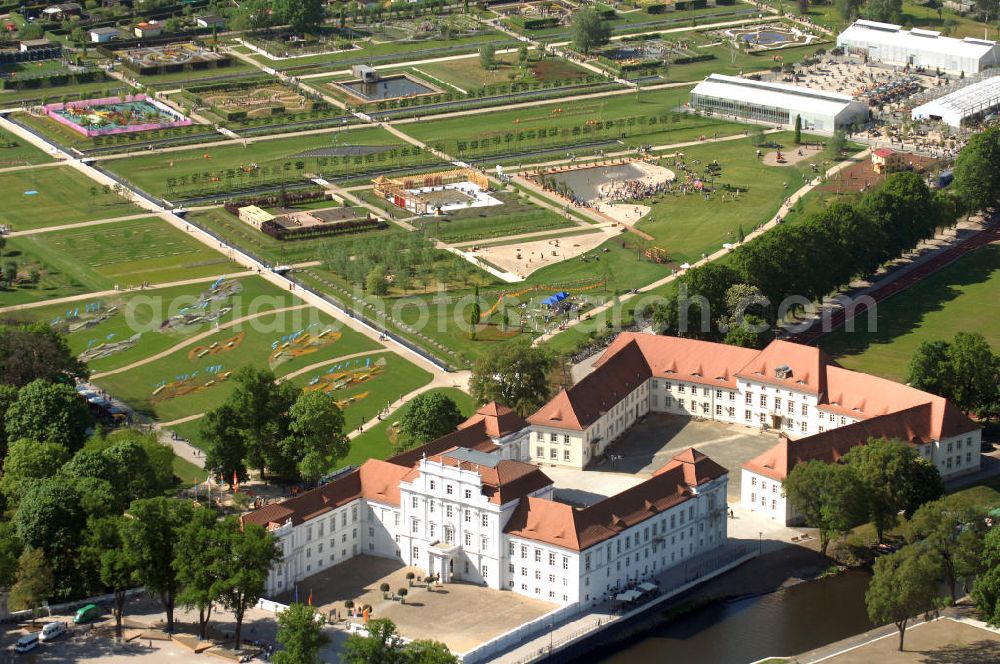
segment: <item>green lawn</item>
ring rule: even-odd
[[[174,476],[180,481],[180,488],[187,488],[203,482],[207,479],[209,473],[202,468],[180,457],[175,455],[172,463]]]
[[[332,244],[368,236],[376,232],[381,236],[407,232],[392,223],[385,229],[339,237],[282,241],[271,237],[250,226],[221,208],[196,212],[189,215],[191,221],[216,233],[235,245],[252,253],[273,265],[300,263],[319,259],[322,254],[322,247]]]
[[[269,366],[280,376],[325,360],[365,351],[375,351],[380,348],[377,343],[345,327],[327,315],[311,308],[288,312],[263,314],[237,331],[232,329],[221,330],[194,346],[185,347],[159,360],[119,373],[97,378],[95,382],[139,411],[162,421],[169,421],[208,411],[222,403],[231,391],[232,384],[221,377],[225,374],[246,365]],[[341,334],[339,338],[329,334],[325,337],[329,342],[306,354],[281,362],[274,361],[272,343],[282,344],[285,337],[305,328],[317,333],[330,328]],[[152,393],[166,383],[166,387],[157,394]]]
[[[504,192],[493,192],[493,196],[502,201],[504,205],[453,211],[440,218],[429,217],[418,223],[427,228],[428,235],[447,243],[452,243],[505,236],[543,230],[577,227],[573,222],[548,209],[539,207],[525,199],[518,198],[516,194]]]
[[[111,79],[103,81],[53,87],[16,90],[0,90],[0,108],[11,108],[28,105],[32,103],[47,103],[83,99],[98,98],[117,95],[119,90],[123,90],[128,94],[132,94],[132,88],[117,80]]]
[[[384,359],[385,363],[381,373],[364,382],[330,392],[342,407],[345,415],[345,432],[353,431],[363,421],[368,422],[390,403],[396,402],[402,393],[404,395],[431,381],[432,375],[392,352],[374,352],[368,355],[349,361],[351,368],[361,368],[369,361],[373,365]],[[391,454],[391,446],[375,431],[382,431],[382,424],[358,436],[352,444],[352,451],[337,467],[360,463],[369,458],[385,458]],[[205,444],[200,435],[201,419],[169,427],[196,446],[205,449]],[[330,365],[320,368],[294,380],[295,385],[305,386],[313,377],[324,375],[327,370],[340,364],[336,362]],[[395,413],[386,422],[392,421],[399,416]]]
[[[107,290],[117,286],[125,288],[145,283],[156,284],[239,271],[239,266],[220,253],[174,228],[167,222],[155,216],[133,220],[11,238],[5,250],[5,257],[15,256],[23,266],[33,266],[41,272],[41,287],[36,291],[41,298],[59,296],[59,290],[47,287],[48,280],[66,279],[92,291]]]
[[[707,117],[682,114],[673,111],[686,101],[688,92],[681,88],[612,95],[588,100],[558,101],[544,105],[401,125],[403,131],[454,156],[482,156],[522,152],[558,146],[571,146],[583,142],[619,139],[623,133],[629,141],[662,144],[695,140],[702,135],[728,135],[742,132],[744,126]]]
[[[991,245],[980,249],[923,280],[919,283],[879,304],[877,308],[876,331],[868,332],[869,318],[866,314],[857,320],[855,332],[840,331],[820,338],[819,345],[846,367],[877,374],[899,381],[905,380],[910,359],[918,346],[924,341],[949,340],[959,331],[982,333],[996,350],[1000,350],[1000,307],[995,306],[1000,288],[1000,246]]]
[[[268,184],[305,182],[304,174],[322,172],[325,176],[348,175],[383,168],[437,162],[429,153],[399,157],[395,162],[388,161],[387,151],[356,157],[327,157],[303,156],[309,151],[349,146],[388,146],[409,152],[416,149],[381,128],[360,129],[277,139],[260,140],[242,145],[211,146],[160,154],[148,154],[107,161],[103,165],[148,192],[169,198],[230,191]]]
[[[52,167],[0,173],[0,190],[4,195],[3,204],[0,208],[0,224],[10,224],[15,231],[26,230],[71,223],[136,214],[142,210],[112,191],[106,192],[97,184],[70,166]]]
[[[37,164],[53,162],[53,158],[23,139],[3,129],[0,129],[0,168],[4,168],[29,164]]]
[[[638,223],[638,228],[655,237],[654,245],[666,249],[672,261],[677,264],[699,260],[703,253],[708,254],[722,248],[723,243],[736,243],[740,227],[746,235],[760,224],[770,219],[778,210],[783,199],[800,188],[814,174],[808,163],[820,163],[820,170],[825,170],[826,152],[809,150],[810,158],[791,166],[763,166],[758,159],[750,138],[684,148],[687,165],[700,173],[714,159],[722,166],[721,175],[715,178],[716,187],[726,184],[750,187],[740,194],[738,200],[724,199],[720,191],[707,200],[698,193],[663,195],[653,204],[650,214]],[[785,147],[786,152],[795,150],[793,133],[786,132],[767,136]],[[673,159],[662,159],[661,164],[680,173]]]
[[[350,465],[359,465],[369,458],[384,459],[396,453],[393,441],[395,437],[393,425],[399,421],[408,409],[408,404],[396,411],[381,423],[369,429],[352,440],[350,451],[346,457],[340,461],[339,467]],[[442,393],[455,401],[463,415],[471,416],[476,409],[476,405],[468,394],[456,388],[439,388],[426,393]]]
[[[222,297],[212,297],[210,283],[126,292],[114,297],[92,299],[70,304],[52,305],[24,310],[4,315],[8,320],[39,321],[47,322],[65,335],[71,351],[75,356],[106,341],[120,341],[138,333],[142,335],[138,344],[110,355],[88,361],[88,365],[94,373],[111,370],[159,353],[196,334],[204,332],[214,325],[272,310],[299,304],[300,299],[259,277],[254,276],[228,281],[238,283],[237,291]],[[198,314],[202,319],[185,324],[177,323],[162,328],[162,323],[185,313]],[[224,282],[216,292],[229,292]],[[116,310],[108,318],[103,317],[111,310]]]
[[[453,38],[447,40],[439,39],[416,41],[388,41],[366,45],[362,48],[334,54],[307,56],[284,60],[273,60],[267,57],[253,53],[249,57],[260,63],[279,70],[289,70],[295,68],[314,68],[318,69],[326,67],[341,69],[350,68],[342,62],[368,58],[374,59],[373,65],[396,61],[405,61],[409,55],[415,52],[431,49],[449,49],[452,53],[441,52],[435,53],[434,58],[461,52],[476,51],[480,45],[487,43],[512,40],[509,36],[499,33],[486,33],[470,37]],[[423,59],[420,53],[415,53],[414,58]],[[376,41],[379,36],[374,34]]]

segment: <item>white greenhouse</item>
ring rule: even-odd
[[[909,65],[956,74],[972,74],[1000,64],[1000,52],[995,41],[968,37],[961,39],[946,37],[935,31],[919,29],[903,30],[901,26],[858,19],[837,37],[837,44],[848,52],[865,55],[872,61],[901,66]]]
[[[847,95],[787,84],[763,82],[739,77],[711,74],[691,91],[690,106],[696,110],[718,116],[762,122],[775,125],[794,126],[796,117],[800,117],[803,130],[831,133],[837,129],[864,124],[868,117],[868,106]]]

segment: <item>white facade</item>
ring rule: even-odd
[[[785,496],[781,480],[743,468],[741,472],[741,505],[745,508],[773,521],[788,525],[798,523],[801,519]],[[920,456],[928,460],[937,468],[943,479],[947,479],[969,473],[977,472],[980,468],[981,429],[966,434],[915,446]]]
[[[411,483],[400,483],[401,508],[402,520],[396,532],[402,560],[407,564],[439,575],[444,582],[456,579],[478,583],[497,589],[504,587],[501,566],[503,547],[503,528],[521,497],[506,504],[493,504],[482,492],[483,483],[479,472],[425,459],[418,466],[420,473]],[[550,499],[553,490],[550,484],[527,495]],[[487,457],[496,455],[468,454],[472,456]]]
[[[1000,50],[994,41],[968,37],[961,39],[942,36],[939,32],[919,29],[903,30],[901,26],[858,19],[837,37],[837,45],[852,53],[863,54],[870,60],[901,66],[914,66],[956,74],[965,73],[975,73],[1000,63]]]
[[[518,593],[554,603],[597,602],[612,596],[631,581],[642,581],[702,553],[724,545],[727,537],[726,502],[727,473],[687,488],[687,494],[667,509],[650,512],[631,526],[621,528],[614,536],[574,548],[504,530],[512,515],[524,499],[553,500],[552,481],[501,504],[484,495],[482,473],[468,464],[499,462],[499,450],[489,454],[460,448],[418,461],[411,478],[399,482],[399,506],[360,497],[293,526],[293,518],[270,527],[284,558],[271,570],[265,590],[268,595],[292,591],[301,580],[360,554],[392,558],[440,577],[441,582],[463,581]],[[573,508],[560,504],[568,521],[548,525],[555,531],[574,530]],[[671,478],[667,496],[652,496],[656,499],[673,497],[679,488]],[[629,512],[640,500],[631,499]]]
[[[868,118],[868,106],[847,95],[798,86],[758,81],[739,77],[712,74],[691,90],[690,105],[693,109],[716,116],[752,120],[772,125],[794,126],[797,117],[801,119],[802,128],[806,130],[827,133],[854,125],[864,125]]]

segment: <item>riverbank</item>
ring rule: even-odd
[[[657,606],[645,607],[558,652],[544,661],[574,662],[592,664],[595,660],[612,662],[629,661],[616,654],[655,640],[662,628],[681,624],[693,618],[697,623],[699,615],[712,615],[706,625],[717,623],[719,614],[730,612],[738,613],[744,603],[766,598],[776,592],[786,590],[821,577],[830,568],[830,560],[806,546],[786,544],[749,560],[734,569],[708,580],[685,592],[674,595]],[[645,653],[635,653],[635,662],[650,661]]]
[[[973,663],[1000,661],[1000,631],[976,619],[974,609],[966,603],[942,612],[941,617],[927,621],[916,617],[907,627],[903,651],[898,651],[898,630],[892,625],[882,626],[801,654],[786,658],[796,664],[817,664],[822,661],[831,664],[859,664],[877,661],[883,664],[914,664],[932,662]]]

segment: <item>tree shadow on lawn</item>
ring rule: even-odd
[[[933,650],[917,651],[919,659],[913,660],[922,664],[980,664],[984,662],[997,662],[999,657],[997,641],[985,640],[962,645],[954,644],[945,645]]]
[[[875,332],[867,331],[871,322],[871,311],[862,312],[854,321],[854,332],[840,330],[830,337],[820,339],[820,346],[835,357],[861,355],[873,346],[891,344],[899,337],[916,330],[930,313],[944,310],[947,304],[964,294],[961,287],[985,282],[1000,269],[1000,246],[987,246],[975,251],[937,273],[931,275],[910,289],[903,291],[884,301],[875,308]]]

